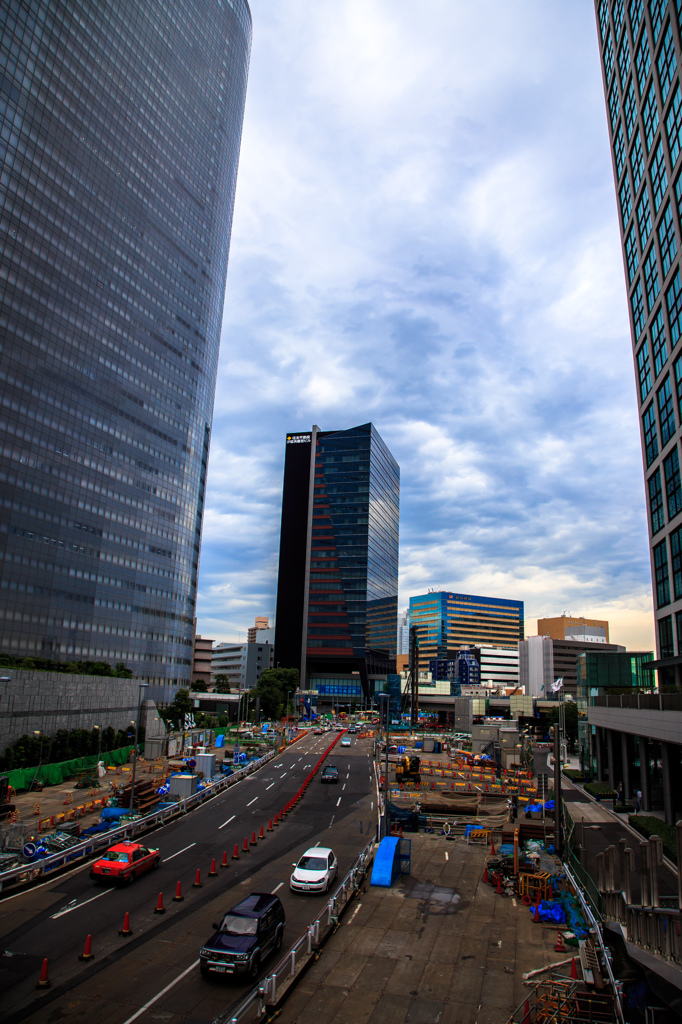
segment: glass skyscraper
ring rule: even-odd
[[[397,622],[399,519],[399,467],[372,423],[341,431],[322,431],[314,426],[312,432],[287,434],[286,442],[275,642],[275,663],[300,669],[302,687],[327,692],[371,692],[370,681],[395,671]],[[354,673],[357,679],[357,689],[350,691]]]
[[[205,487],[225,283],[251,38],[251,19],[246,0],[78,0],[8,0],[0,5],[0,568],[0,651],[14,655],[126,663],[138,677],[189,680]]]
[[[467,595],[450,592],[432,592],[427,594],[410,598],[409,605],[410,625],[415,628],[417,636],[419,671],[428,671],[431,660],[455,660],[462,646],[481,646],[516,647],[519,641],[524,639],[524,602],[515,600]]]
[[[639,410],[649,532],[658,654],[659,681],[665,686],[681,683],[682,641],[682,481],[680,471],[680,444],[682,417],[682,269],[680,258],[682,199],[682,113],[680,0],[596,0],[595,6],[614,175],[618,203]]]

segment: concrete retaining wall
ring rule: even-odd
[[[9,681],[0,681],[0,751],[4,750],[23,734],[39,730],[50,737],[59,729],[92,728],[97,725],[103,728],[127,729],[136,716],[139,691],[139,680],[25,670],[1,667],[0,674],[11,677]]]

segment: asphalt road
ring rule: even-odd
[[[337,765],[340,777],[337,785],[322,784],[317,776],[302,799],[273,832],[244,854],[241,847],[290,799],[336,734],[308,735],[251,776],[179,820],[146,836],[144,842],[161,850],[162,864],[125,889],[105,888],[89,879],[89,866],[1,902],[0,933],[0,1010],[4,1024],[22,1021],[40,1022],[97,1020],[99,1024],[132,1024],[132,1020],[192,1024],[210,1022],[242,998],[249,985],[226,979],[201,979],[196,963],[200,946],[212,933],[211,923],[250,891],[279,892],[287,914],[284,949],[302,933],[328,899],[322,896],[292,894],[287,887],[293,861],[310,845],[331,845],[339,860],[339,878],[347,872],[372,831],[376,817],[370,741],[352,739],[350,749],[336,745],[325,763]],[[35,988],[44,956],[49,960],[51,989],[39,991]],[[230,865],[213,878],[207,877],[212,857],[219,864],[226,849]],[[95,959],[85,964],[78,959],[89,933]],[[132,937],[119,937],[125,911],[129,911]],[[166,914],[154,914],[159,892],[163,893]],[[184,901],[172,901],[179,880]],[[193,888],[197,868],[201,871],[202,888]],[[235,844],[239,845],[239,860],[231,860]]]

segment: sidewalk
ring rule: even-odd
[[[313,963],[282,1007],[279,1020],[285,1024],[433,1024],[501,1024],[526,997],[528,991],[521,974],[563,958],[554,952],[557,928],[534,922],[530,911],[515,899],[497,894],[482,880],[488,848],[467,845],[463,838],[450,842],[439,836],[413,835],[411,876],[402,876],[391,889],[370,886],[368,877],[364,890],[326,944],[317,963]]]

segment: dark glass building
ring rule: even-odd
[[[151,680],[190,679],[201,529],[224,292],[250,47],[251,21],[246,0],[161,0],[152,4],[125,0],[6,0],[0,8],[0,648],[13,655],[126,663],[137,675]]]
[[[658,655],[659,684],[682,687],[682,480],[680,470],[680,444],[682,417],[682,269],[680,254],[682,198],[682,107],[680,15],[682,5],[671,0],[596,0],[595,7],[625,270],[642,445]]]
[[[310,433],[288,433],[286,441],[275,642],[275,664],[300,669],[302,688],[330,694],[370,695],[373,681],[395,671],[397,621],[399,518],[399,467],[372,423],[341,431],[322,431],[316,426]]]

